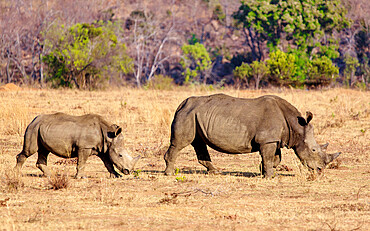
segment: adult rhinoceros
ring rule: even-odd
[[[37,116],[28,126],[25,133],[24,138],[23,150],[17,156],[17,162],[15,170],[19,171],[28,157],[38,151],[38,157],[36,165],[46,176],[50,175],[47,165],[47,158],[50,152],[60,157],[69,158],[77,157],[77,171],[76,178],[82,178],[85,165],[87,158],[91,155],[96,155],[103,161],[105,166],[113,177],[120,177],[120,174],[115,171],[113,165],[125,174],[129,174],[140,157],[132,158],[121,145],[121,136],[122,129],[117,125],[108,123],[101,116],[93,114],[89,114],[81,116],[73,116],[61,113],[45,114]]]
[[[217,171],[212,163],[207,149],[207,145],[216,150],[225,153],[234,154],[247,153],[259,151],[262,158],[262,174],[268,178],[273,177],[273,169],[281,162],[281,148],[285,147],[292,148],[302,163],[309,168],[320,172],[325,166],[336,158],[340,153],[326,155],[325,151],[328,144],[319,146],[315,141],[313,127],[310,122],[313,117],[312,112],[307,112],[307,118],[303,118],[297,109],[285,100],[276,96],[264,96],[253,99],[236,98],[221,94],[216,95],[186,98],[177,108],[171,128],[171,143],[164,157],[166,164],[165,175],[173,174],[175,161],[180,150],[190,144],[194,147],[199,163],[206,167],[210,173]]]

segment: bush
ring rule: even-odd
[[[270,53],[269,57],[266,61],[268,72],[270,75],[270,80],[272,84],[281,85],[290,85],[294,84],[297,80],[295,75],[296,67],[295,63],[296,59],[296,57],[292,54],[288,54],[280,50],[278,50],[271,53]]]
[[[57,173],[48,179],[48,182],[51,187],[50,188],[50,189],[57,190],[61,189],[68,188],[70,182],[69,181],[67,174],[63,173],[62,174],[58,173]]]
[[[255,61],[250,64],[244,63],[240,66],[235,68],[234,72],[233,73],[237,83],[237,86],[240,87],[242,83],[245,83],[248,88],[250,83],[250,82],[254,80],[255,88],[257,89],[259,88],[259,84],[265,77],[268,72],[267,65],[263,62]]]
[[[338,76],[339,72],[339,70],[332,62],[328,57],[324,56],[322,57],[316,58],[311,61],[308,63],[307,74],[308,79],[305,80],[305,83],[309,85],[327,85]]]
[[[156,75],[146,84],[145,88],[149,89],[162,90],[172,90],[174,86],[174,82],[172,78],[167,76],[161,75]]]
[[[201,82],[206,83],[208,72],[211,68],[212,64],[209,54],[203,44],[197,43],[193,45],[183,45],[181,48],[184,54],[184,57],[180,63],[185,70],[185,83],[197,82]]]
[[[119,41],[117,34],[119,23],[105,22],[99,21],[91,24],[85,23],[78,23],[66,29],[63,25],[57,24],[44,33],[45,41],[45,50],[51,50],[43,57],[43,61],[46,65],[47,80],[51,82],[53,87],[71,87],[75,85],[79,88],[96,88],[101,81],[109,80],[107,76],[127,74],[132,72],[132,60],[126,53],[126,48],[125,44]]]

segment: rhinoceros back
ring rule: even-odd
[[[28,153],[32,153],[36,152],[40,145],[47,150],[61,157],[74,157],[77,148],[83,148],[90,149],[96,147],[101,143],[101,121],[101,117],[94,115],[76,116],[72,116],[61,113],[57,113],[55,114],[37,116],[30,124],[27,128],[25,135],[24,148],[24,152]]]

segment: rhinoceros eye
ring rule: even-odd
[[[318,151],[314,148],[311,150],[314,152]]]
[[[122,154],[119,154],[119,157],[122,157]]]

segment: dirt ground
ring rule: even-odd
[[[217,90],[176,88],[172,91],[143,90],[124,88],[115,90],[97,91],[18,89],[13,91],[0,91],[0,230],[213,230],[370,230],[370,92],[340,89],[316,91],[290,90],[278,90],[240,91],[231,89]],[[187,147],[182,151],[176,164],[179,171],[176,176],[163,176],[164,165],[163,156],[169,144],[170,126],[175,110],[182,100],[193,95],[207,95],[221,92],[234,96],[247,98],[270,94],[274,94],[286,99],[299,109],[303,114],[308,110],[314,113],[313,123],[318,143],[329,142],[328,152],[342,151],[342,155],[319,177],[310,174],[302,165],[292,150],[282,149],[282,163],[272,180],[261,179],[258,168],[261,159],[258,153],[238,155],[229,155],[210,150],[212,161],[223,173],[219,175],[208,175],[198,162],[192,147]],[[37,154],[30,157],[24,165],[21,176],[13,175],[12,170],[15,164],[15,156],[21,151],[25,129],[35,116],[44,113],[52,113],[58,111],[76,115],[96,113],[124,128],[125,144],[132,156],[141,155],[142,157],[135,168],[136,172],[118,179],[111,179],[101,160],[94,156],[89,158],[86,168],[87,179],[77,180],[73,178],[76,165],[74,160],[65,160],[50,154],[48,164],[55,176],[48,179],[43,177],[35,165]],[[51,187],[56,180],[68,184],[65,188],[55,190]]]

